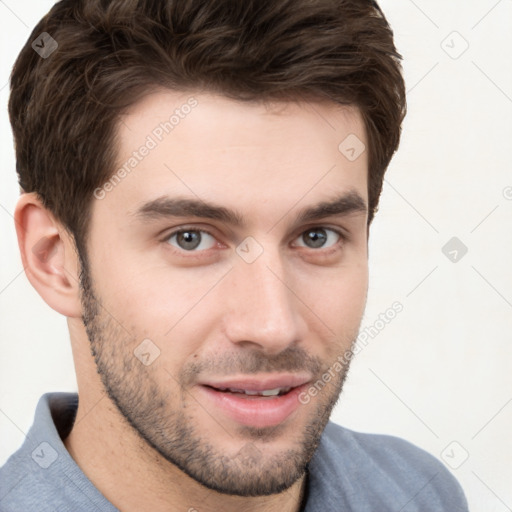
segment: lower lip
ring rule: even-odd
[[[301,404],[298,398],[299,394],[307,388],[307,384],[294,388],[284,395],[272,397],[267,397],[251,396],[237,393],[223,392],[219,391],[207,386],[199,386],[200,390],[215,407],[220,409],[225,414],[236,422],[241,424],[258,428],[277,426],[287,419]]]

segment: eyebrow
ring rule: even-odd
[[[156,220],[171,217],[196,217],[216,220],[231,225],[242,228],[246,226],[246,221],[241,213],[216,204],[197,199],[178,197],[163,196],[142,204],[132,215],[143,221]],[[296,222],[301,223],[320,219],[330,216],[345,216],[356,213],[366,213],[368,209],[365,201],[360,194],[352,190],[334,198],[300,210],[297,216]]]

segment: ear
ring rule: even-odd
[[[23,193],[17,203],[14,216],[19,247],[22,261],[28,280],[47,304],[56,311],[68,317],[81,317],[81,307],[79,291],[79,263],[73,238],[67,231],[44,206],[36,193]]]

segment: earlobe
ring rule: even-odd
[[[81,308],[79,294],[78,271],[78,263],[73,239],[64,228],[44,206],[36,193],[23,193],[19,199],[15,211],[15,221],[19,247],[22,261],[27,277],[32,285],[50,307],[68,317],[81,317]]]

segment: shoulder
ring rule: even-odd
[[[384,471],[388,473],[391,465],[401,475],[406,473],[421,474],[429,474],[433,470],[437,470],[444,474],[452,475],[439,460],[432,455],[408,441],[391,435],[361,433],[340,426],[330,421],[324,431],[323,444],[333,453],[346,454],[347,450],[359,464],[369,465],[377,472]]]
[[[116,510],[101,494],[87,478],[69,455],[61,438],[69,430],[74,418],[78,397],[76,393],[46,393],[40,399],[37,406],[33,423],[21,447],[7,459],[6,463],[0,468],[0,512],[26,511],[51,512],[58,510],[73,510],[77,512],[90,509],[112,512]]]
[[[378,506],[379,510],[401,510],[409,512],[468,511],[467,502],[461,487],[455,478],[441,462],[429,453],[407,441],[393,436],[361,433],[353,431],[329,422],[324,431],[318,449],[310,464],[310,475],[312,487],[320,490],[325,495],[345,503],[347,510],[373,510],[372,506]]]

